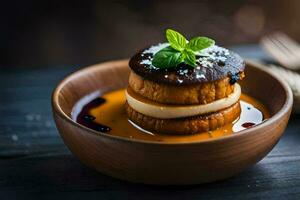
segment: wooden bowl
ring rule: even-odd
[[[239,173],[263,158],[276,144],[286,128],[292,107],[292,92],[285,82],[269,71],[254,63],[247,61],[246,74],[247,78],[241,83],[244,92],[256,98],[262,102],[269,108],[272,117],[259,125],[232,135],[196,142],[174,143],[152,142],[134,139],[124,138],[94,131],[73,121],[70,116],[74,104],[84,96],[98,90],[109,91],[126,87],[129,73],[128,60],[119,60],[100,64],[85,68],[74,73],[65,78],[57,87],[54,92],[52,98],[53,115],[59,132],[68,148],[85,164],[104,174],[121,179],[141,183],[163,185],[196,184],[214,181],[227,178]]]

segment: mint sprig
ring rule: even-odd
[[[155,54],[152,63],[155,67],[162,68],[170,68],[175,67],[181,63],[184,63],[195,68],[196,64],[196,56],[200,51],[209,47],[215,44],[215,41],[209,38],[205,37],[197,37],[193,38],[189,41],[180,33],[171,29],[166,29],[166,37],[170,45],[162,49]]]
[[[215,44],[215,41],[209,38],[205,37],[194,37],[196,38],[192,38],[187,45],[187,48],[195,52],[197,52],[209,47]]]
[[[171,47],[178,51],[183,51],[185,49],[187,42],[186,38],[178,32],[175,31],[170,29],[167,29],[166,32],[166,37]]]
[[[155,55],[154,59],[152,60],[152,64],[157,67],[157,66],[161,66],[158,68],[168,68],[172,66],[176,66],[182,62],[182,56],[180,52],[175,50],[175,49],[170,46],[167,47],[162,49],[158,52]]]

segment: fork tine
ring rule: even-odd
[[[282,39],[281,42],[276,38],[273,36],[267,36],[269,37],[264,37],[262,41],[263,41],[263,46],[267,47],[266,50],[281,64],[291,69],[295,69],[299,68],[300,64],[300,57],[295,53],[290,52],[292,51],[292,50],[284,45]]]
[[[264,37],[261,41],[262,44],[264,49],[272,55],[280,64],[284,65],[288,64],[287,58],[286,56],[276,44],[274,44],[274,42],[267,37]]]
[[[278,40],[277,39],[277,38],[272,35],[271,35],[267,37],[269,38],[269,40],[278,48],[280,49],[282,53],[289,57],[291,56],[291,50],[284,45],[283,43]]]
[[[281,46],[281,48],[286,50],[288,52],[287,55],[289,68],[294,68],[292,69],[299,68],[300,64],[300,48],[296,42],[291,39],[289,39],[287,35],[279,33],[273,35],[273,41],[279,46]]]
[[[299,50],[300,46],[295,40],[294,40],[288,36],[284,33],[280,32],[277,32],[273,35],[277,36],[278,40],[282,40],[283,41],[290,46],[295,47],[293,48],[298,48]]]
[[[291,52],[292,53],[297,56],[300,56],[299,53],[300,55],[300,47],[296,41],[295,41],[285,34],[281,32],[278,32],[274,34],[274,38],[275,38],[290,50]]]

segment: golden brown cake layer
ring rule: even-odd
[[[234,90],[234,86],[230,82],[230,78],[228,77],[212,82],[208,82],[199,84],[189,85],[184,85],[180,86],[158,83],[145,79],[132,72],[131,71],[129,79],[129,85],[130,89],[144,97],[150,100],[161,103],[166,104],[206,104],[214,101],[219,99],[228,97]],[[243,78],[243,72],[240,76]]]
[[[229,107],[214,113],[184,118],[168,119],[160,119],[147,116],[140,113],[136,111],[129,106],[126,101],[125,108],[129,119],[139,126],[147,130],[159,133],[170,134],[193,134],[208,131],[214,130],[227,124],[232,122],[239,117],[241,110],[239,102]]]

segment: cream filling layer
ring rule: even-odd
[[[223,109],[229,107],[234,104],[238,101],[241,95],[241,88],[239,84],[235,83],[234,87],[234,91],[228,97],[217,100],[207,104],[195,105],[169,105],[157,103],[152,104],[146,103],[140,100],[133,97],[126,91],[125,93],[127,101],[130,107],[131,107],[138,112],[143,114],[149,116],[162,119],[167,119],[187,117],[205,114],[215,112]]]

